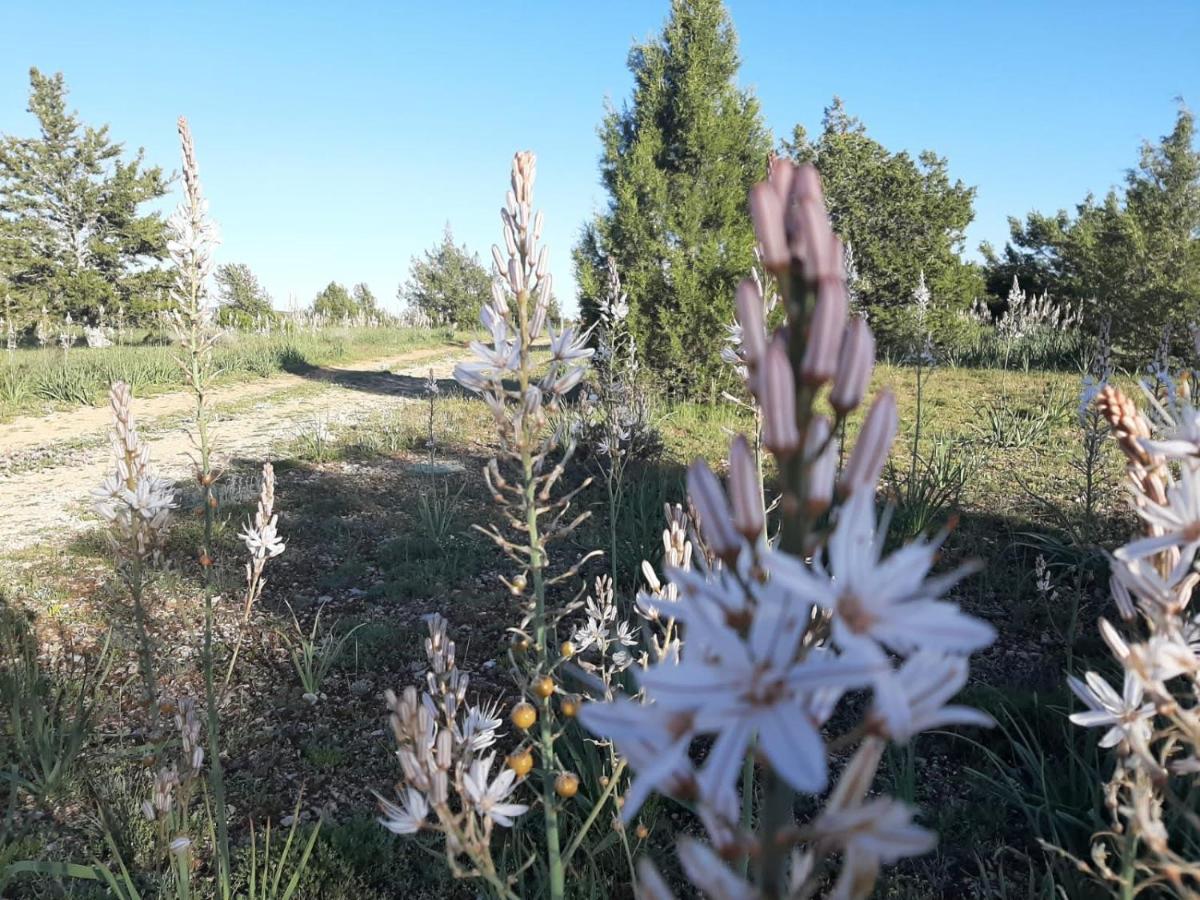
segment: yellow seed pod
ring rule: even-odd
[[[562,773],[555,779],[555,790],[558,795],[564,798],[571,798],[577,794],[579,786],[579,779],[574,773]]]
[[[527,750],[522,750],[510,755],[506,759],[506,765],[520,777],[525,777],[532,770],[534,761],[531,753]]]
[[[649,835],[649,830],[645,824],[639,823],[635,830],[636,837],[641,840],[645,840]]]
[[[530,648],[530,642],[528,638],[522,635],[518,635],[513,638],[512,645],[517,652],[524,653]]]
[[[532,684],[533,691],[539,698],[546,699],[553,695],[555,688],[554,680],[546,674],[535,679]]]
[[[510,714],[510,720],[515,727],[522,730],[527,730],[535,723],[537,716],[536,710],[532,704],[522,701],[513,707]]]
[[[563,642],[560,647],[560,651],[563,658],[570,659],[575,654],[575,648],[572,642],[568,640]]]
[[[573,718],[577,715],[579,707],[579,698],[575,695],[565,695],[560,702],[560,710],[563,716],[569,718]]]

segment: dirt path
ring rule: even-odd
[[[214,392],[218,459],[265,459],[274,443],[292,437],[324,418],[347,423],[419,398],[430,368],[438,379],[448,378],[455,362],[464,356],[462,349],[443,347],[421,349],[398,356],[318,369],[304,375],[282,375],[227,387]],[[110,466],[107,441],[108,415],[106,408],[89,408],[37,418],[28,417],[0,426],[0,457],[26,459],[26,465],[0,477],[0,553],[44,541],[57,543],[94,520],[90,510],[90,494]],[[182,480],[190,474],[192,445],[180,418],[187,415],[193,401],[186,393],[169,393],[134,403],[138,426],[150,443],[152,461],[161,475]]]

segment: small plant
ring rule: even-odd
[[[465,483],[452,493],[448,479],[442,481],[439,489],[436,483],[423,489],[418,496],[418,514],[424,536],[432,545],[441,545],[453,532],[459,502],[465,487]]]
[[[0,601],[0,705],[6,716],[5,750],[0,751],[0,765],[7,764],[8,771],[0,771],[0,781],[8,781],[14,790],[22,790],[42,802],[60,792],[73,773],[78,758],[91,732],[101,701],[100,691],[112,662],[109,633],[93,662],[77,669],[47,670],[39,658],[37,639],[23,616]]]
[[[1044,402],[1032,408],[1023,407],[1007,397],[989,401],[982,410],[983,424],[974,426],[984,442],[997,449],[1020,449],[1040,444],[1044,441],[1054,424],[1062,419],[1066,405],[1061,398],[1047,395]]]
[[[277,855],[273,860],[272,829],[270,821],[266,825],[260,850],[258,836],[252,822],[250,831],[249,872],[245,900],[290,900],[296,893],[317,841],[321,827],[319,821],[309,832],[308,837],[301,848],[296,840],[300,826],[301,798],[298,798],[292,816],[292,821],[282,848],[274,848]],[[293,859],[293,853],[299,850],[299,859]],[[290,868],[290,875],[285,883],[284,878]]]
[[[289,603],[295,637],[282,633],[283,640],[288,644],[291,659],[304,691],[304,698],[311,703],[317,703],[321,696],[321,687],[330,668],[340,657],[354,634],[367,623],[360,623],[338,637],[331,631],[322,632],[320,626],[321,617],[326,604],[320,605],[307,634],[303,629]]]

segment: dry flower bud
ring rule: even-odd
[[[855,317],[848,325],[843,336],[837,370],[833,386],[829,396],[831,406],[839,413],[844,414],[856,408],[861,402],[869,383],[875,359],[875,341],[871,331],[864,318]]]

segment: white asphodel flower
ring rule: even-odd
[[[827,564],[817,560],[812,567],[786,553],[769,553],[765,566],[779,578],[785,580],[793,593],[832,612],[832,640],[843,650],[860,650],[876,655],[883,648],[906,656],[922,648],[947,653],[967,653],[992,643],[996,632],[988,623],[963,613],[957,604],[936,599],[972,570],[965,566],[941,576],[928,577],[943,538],[914,541],[881,559],[886,533],[876,522],[873,491],[855,491],[838,512],[835,527],[828,541]]]
[[[1127,738],[1136,743],[1142,743],[1149,735],[1149,720],[1155,716],[1154,703],[1143,702],[1144,691],[1140,680],[1131,672],[1126,673],[1122,695],[1118,693],[1096,672],[1088,672],[1085,677],[1087,684],[1072,676],[1068,676],[1068,684],[1073,693],[1088,707],[1087,711],[1072,714],[1069,718],[1072,723],[1086,727],[1108,726],[1108,730],[1100,740],[1100,746],[1107,748],[1115,746]]]
[[[423,828],[430,810],[424,794],[412,786],[405,789],[404,796],[400,803],[392,803],[376,793],[375,795],[384,815],[377,820],[386,828],[396,834],[413,834]]]
[[[1150,536],[1134,540],[1117,549],[1114,554],[1118,559],[1129,560],[1141,559],[1169,548],[1178,548],[1184,568],[1189,568],[1192,560],[1200,546],[1200,473],[1193,465],[1186,463],[1181,466],[1180,478],[1166,489],[1166,504],[1142,503],[1135,506],[1136,511],[1149,527]]]
[[[701,792],[715,795],[723,782],[736,778],[745,752],[756,733],[758,750],[794,789],[811,793],[823,790],[827,782],[826,748],[815,725],[804,713],[805,693],[827,687],[847,688],[867,686],[881,672],[878,661],[816,654],[797,662],[800,641],[810,623],[810,605],[780,590],[774,581],[759,592],[757,608],[745,639],[727,623],[723,608],[717,604],[677,603],[664,610],[683,623],[689,636],[681,663],[664,662],[640,674],[638,681],[664,715],[690,716],[694,733],[717,735],[700,775]]]
[[[912,808],[892,797],[879,797],[857,804],[825,809],[814,823],[813,829],[826,841],[843,852],[843,861],[838,880],[830,897],[842,900],[869,896],[882,864],[892,864],[903,858],[924,854],[936,846],[936,834],[912,823]]]
[[[969,665],[965,658],[924,651],[912,655],[895,673],[896,691],[876,692],[871,718],[880,724],[893,740],[905,742],[917,733],[954,725],[972,725],[988,728],[995,724],[990,716],[971,707],[946,704],[966,683]]]
[[[579,712],[580,721],[590,730],[611,740],[635,774],[624,796],[622,819],[631,822],[647,798],[655,791],[671,796],[683,794],[695,786],[695,774],[687,752],[692,737],[690,716],[668,716],[653,704],[642,704],[621,695],[611,702],[586,704]]]
[[[277,533],[278,516],[273,516],[270,521],[266,523],[260,528],[252,524],[247,524],[240,535],[252,556],[268,559],[273,558],[284,552],[286,546]]]
[[[484,706],[471,706],[461,726],[461,741],[469,746],[472,752],[479,752],[495,744],[497,737],[497,732],[502,723],[502,719],[497,714],[498,707],[494,702]]]
[[[516,772],[510,768],[505,767],[490,783],[488,779],[495,753],[472,761],[469,771],[464,775],[464,784],[469,797],[477,813],[490,819],[501,826],[510,827],[513,823],[513,819],[525,813],[528,809],[528,805],[504,802],[515,786]]]

